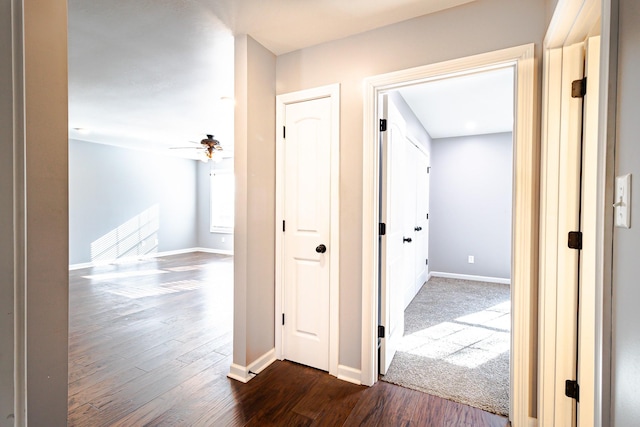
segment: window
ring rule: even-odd
[[[234,201],[235,187],[233,170],[229,169],[223,169],[219,170],[211,170],[210,177],[210,201],[211,205],[210,214],[210,232],[233,233],[234,223]]]

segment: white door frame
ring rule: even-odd
[[[612,17],[617,16],[617,11],[612,13],[612,0],[559,0],[544,41],[544,70],[542,124],[542,166],[540,251],[539,330],[538,415],[540,425],[552,425],[559,409],[552,397],[558,392],[557,385],[564,378],[558,378],[554,366],[556,357],[561,357],[562,346],[556,346],[555,337],[559,322],[556,297],[558,290],[562,285],[557,278],[558,267],[553,260],[545,261],[545,255],[557,251],[558,244],[566,244],[567,235],[554,228],[553,221],[557,211],[554,207],[561,192],[560,183],[564,178],[558,160],[558,150],[551,149],[558,144],[561,112],[562,47],[585,41],[595,31],[601,33],[599,78],[587,78],[588,94],[597,91],[597,111],[593,112],[588,103],[584,113],[591,117],[589,124],[593,125],[596,116],[598,139],[596,144],[585,144],[583,179],[583,227],[584,240],[582,253],[580,305],[580,336],[578,376],[580,383],[580,402],[578,406],[578,426],[600,426],[609,424],[610,392],[610,371],[611,309],[610,304],[612,269],[613,227],[612,213],[615,133],[615,91],[616,75],[610,70],[610,58],[617,42],[615,35],[611,34]],[[565,313],[570,316],[575,320],[575,313]]]
[[[330,271],[329,324],[329,373],[334,376],[338,376],[339,350],[339,244],[339,234],[340,226],[339,222],[340,206],[339,189],[340,177],[339,173],[340,161],[339,121],[340,113],[340,88],[339,83],[280,95],[276,96],[276,212],[275,237],[275,352],[276,358],[283,360],[283,329],[282,321],[284,289],[284,235],[282,228],[284,217],[284,139],[283,130],[285,123],[285,105],[324,98],[331,98],[331,137],[330,158],[331,163],[330,180],[331,207],[330,211],[331,223],[329,246]]]
[[[515,110],[516,120],[514,128],[514,186],[512,284],[512,359],[515,363],[511,368],[510,395],[510,417],[514,426],[525,426],[529,423],[531,385],[536,381],[531,375],[531,350],[532,338],[531,309],[537,277],[538,203],[538,150],[537,129],[535,123],[537,107],[536,98],[534,44],[520,46],[372,77],[365,80],[364,85],[363,201],[362,316],[362,338],[361,383],[372,386],[377,380],[377,351],[378,263],[379,142],[377,120],[377,101],[379,92],[421,82],[508,66],[515,66]]]

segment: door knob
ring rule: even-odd
[[[422,229],[422,227],[418,226],[414,228],[414,231],[421,231]]]
[[[412,241],[413,240],[409,237],[410,238],[403,237],[403,244],[404,242],[411,243]]]
[[[315,249],[317,253],[325,253],[326,251],[326,246],[324,244],[320,244],[320,245],[315,248],[317,249]]]

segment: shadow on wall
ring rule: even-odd
[[[91,243],[91,261],[109,261],[124,258],[150,254],[158,252],[159,210],[159,205],[155,204]]]

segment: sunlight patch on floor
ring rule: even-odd
[[[179,281],[169,282],[159,285],[161,286],[155,285],[147,287],[141,286],[132,286],[125,288],[109,289],[105,291],[112,294],[134,299],[162,295],[199,289],[206,285],[206,282],[199,280],[181,280]]]
[[[166,271],[155,269],[151,269],[149,270],[139,270],[120,272],[116,272],[106,273],[91,275],[81,276],[84,278],[93,280],[98,281],[103,281],[126,278],[139,277],[155,275],[169,273]]]
[[[441,323],[425,329],[404,336],[399,344],[398,351],[433,359],[440,359],[452,364],[473,369],[497,357],[501,354],[510,351],[510,332],[511,328],[510,301],[506,301],[487,309],[456,318],[454,321]]]

